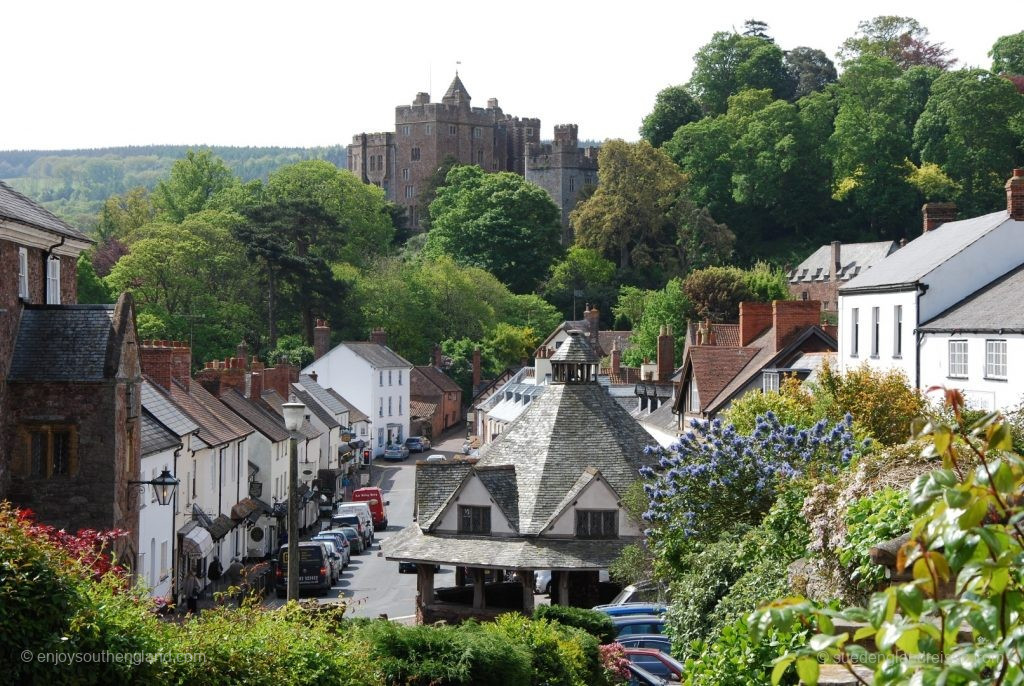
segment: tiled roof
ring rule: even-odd
[[[709,331],[714,335],[714,345],[730,347],[740,347],[739,324],[721,323],[709,323]],[[686,341],[686,345],[698,345],[697,335],[700,322],[690,321],[687,326]]]
[[[627,538],[603,540],[507,537],[425,534],[419,526],[409,526],[382,542],[386,559],[492,568],[496,569],[575,570],[587,569],[592,570],[607,569],[631,540]]]
[[[152,415],[157,421],[180,437],[190,434],[198,430],[199,426],[187,415],[173,403],[171,399],[147,380],[144,380],[141,386],[141,403],[144,409]]]
[[[0,179],[0,219],[7,219],[46,230],[59,235],[91,243],[95,242],[77,229],[73,227],[4,182]]]
[[[550,358],[551,363],[563,362],[572,363],[584,363],[597,364],[600,359],[583,334],[574,330],[569,332],[569,337],[555,352]]]
[[[303,386],[293,383],[291,386],[291,392],[299,401],[306,405],[307,409],[313,414],[326,426],[328,430],[342,426],[334,416],[334,415],[321,405],[311,394],[307,392]]]
[[[1024,330],[1024,264],[986,286],[921,326],[919,331],[952,332],[991,332],[1010,329]]]
[[[688,351],[692,368],[693,377],[696,381],[702,412],[706,409],[718,395],[729,383],[763,348],[749,347],[693,346]],[[770,333],[775,335],[771,329],[768,333],[762,335],[762,339]]]
[[[371,342],[346,342],[339,344],[347,347],[375,368],[392,368],[396,367],[411,368],[412,364],[386,346]]]
[[[236,390],[231,389],[220,398],[222,402],[240,417],[272,442],[281,442],[289,439],[290,435],[285,426],[282,418],[260,404],[255,403],[239,394]]]
[[[410,374],[411,380],[410,391],[411,395],[426,396],[434,396],[446,392],[461,392],[461,387],[441,370],[431,366],[415,366]]]
[[[114,305],[34,305],[25,307],[21,317],[8,377],[12,381],[98,381],[116,374],[116,369],[107,369],[108,346],[113,333]],[[11,317],[9,313],[0,316]]]
[[[654,463],[642,450],[653,440],[598,383],[553,384],[515,419],[498,438],[481,449],[478,465],[515,465],[517,480],[520,532],[526,535],[538,534],[550,515],[586,468],[594,467],[600,470],[614,490],[623,494],[637,478],[640,466]]]
[[[507,465],[489,466],[477,465],[473,471],[491,495],[508,522],[510,527],[514,531],[519,531],[518,488],[514,465]]]
[[[346,404],[338,399],[335,395],[328,393],[327,389],[318,384],[310,375],[301,375],[299,381],[302,388],[320,404],[330,412],[336,415],[346,412],[348,408]]]
[[[333,397],[343,406],[349,411],[349,421],[352,423],[368,420],[368,416],[343,397],[332,388],[326,388],[326,392]]]
[[[181,444],[181,440],[153,417],[144,407],[140,419],[140,429],[141,455],[144,457],[177,447]]]
[[[931,231],[925,233],[876,263],[868,270],[860,274],[840,289],[840,294],[887,286],[912,285],[954,256],[1010,220],[1006,211],[1002,210],[990,214],[960,221],[948,222]],[[1014,222],[1020,225],[1024,231],[1024,222]]]
[[[414,417],[424,419],[433,417],[436,412],[438,407],[438,403],[432,403],[416,400],[410,400],[410,417]]]
[[[230,442],[252,433],[253,429],[239,418],[198,383],[191,383],[187,391],[178,381],[171,381],[170,397],[177,406],[186,412],[191,419],[199,426],[198,436],[211,447]]]
[[[839,281],[848,281],[898,249],[898,244],[894,241],[840,244],[840,264]],[[820,247],[788,274],[789,283],[804,283],[833,280],[832,249],[831,243]]]
[[[464,477],[469,473],[474,461],[459,460],[440,463],[418,463],[416,467],[415,480],[415,515],[420,526],[431,519],[454,491],[458,489]]]
[[[618,373],[613,373],[612,367],[601,367],[600,374],[608,376],[610,384],[621,385],[633,385],[637,383],[641,380],[641,370],[637,367],[630,367],[620,366]]]

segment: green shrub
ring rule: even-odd
[[[685,661],[683,684],[687,686],[760,686],[770,683],[772,661],[789,650],[807,644],[807,632],[785,633],[774,631],[767,633],[756,640],[751,636],[745,620],[741,619],[723,627],[719,636],[711,642],[697,641],[690,648],[691,657]],[[790,674],[780,683],[797,684],[795,675]]]
[[[722,414],[723,421],[734,425],[738,433],[746,435],[753,432],[757,424],[757,418],[772,412],[785,425],[793,425],[800,429],[811,428],[820,417],[815,416],[811,409],[812,400],[795,379],[787,377],[781,385],[780,392],[768,393],[751,392],[744,395],[735,401]]]
[[[600,660],[598,640],[583,630],[566,626],[544,619],[531,620],[516,613],[508,613],[498,617],[494,623],[483,625],[485,631],[492,632],[506,642],[524,646],[531,656],[532,672],[532,685],[537,686],[599,686],[604,683],[603,669]]]
[[[456,627],[442,626],[403,626],[390,622],[375,622],[364,629],[363,634],[370,646],[370,657],[383,673],[385,683],[413,686],[427,686],[435,684],[469,685],[472,671],[472,654],[464,637]]]
[[[555,621],[565,626],[575,627],[584,630],[596,638],[603,644],[613,642],[616,635],[611,619],[608,615],[599,611],[582,608],[559,605],[541,605],[535,608],[533,618]]]
[[[885,579],[885,568],[870,561],[869,553],[871,548],[879,543],[892,539],[909,531],[913,518],[906,491],[898,491],[887,487],[869,496],[853,501],[849,506],[845,515],[846,533],[845,541],[838,549],[838,559],[845,567],[856,566],[850,577],[857,581],[860,588],[872,589]]]

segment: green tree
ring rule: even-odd
[[[743,270],[736,267],[711,267],[695,271],[688,275],[681,288],[691,303],[695,315],[698,319],[716,322],[725,322],[736,321],[740,302],[754,300],[754,296],[745,279]]]
[[[122,241],[130,241],[133,231],[138,228],[150,222],[154,219],[156,211],[146,189],[141,187],[136,187],[120,195],[112,195],[104,201],[97,223],[96,234],[101,241],[113,238]]]
[[[229,167],[209,150],[197,151],[189,150],[184,158],[175,162],[171,169],[169,178],[158,183],[153,194],[152,201],[162,219],[173,222],[181,222],[186,216],[209,208],[216,209],[224,209],[223,195],[240,183]]]
[[[948,57],[950,50],[941,43],[933,43],[927,40],[929,31],[914,18],[889,15],[883,15],[859,23],[856,34],[845,40],[837,54],[844,66],[865,56],[883,57],[890,60],[902,69],[917,65],[937,67],[941,69],[947,69],[953,66],[957,60]]]
[[[833,63],[824,52],[818,49],[806,47],[798,47],[785,51],[784,58],[784,64],[792,84],[793,89],[791,99],[797,100],[814,92],[822,91],[827,86],[837,80],[837,72]]]
[[[726,111],[729,97],[747,89],[769,89],[776,98],[788,98],[792,91],[792,84],[784,63],[783,51],[770,39],[754,35],[749,36],[726,32],[716,32],[710,42],[700,48],[694,56],[694,68],[689,86],[707,114],[721,114]]]
[[[988,55],[993,60],[991,71],[996,74],[1024,75],[1024,30],[1015,34],[1002,36],[995,41]]]
[[[81,304],[108,304],[113,302],[108,286],[98,277],[93,267],[91,259],[83,252],[79,257],[77,263],[77,302]]]
[[[956,185],[959,192],[952,198],[967,217],[989,212],[1001,206],[1004,195],[1003,187],[1007,170],[1019,165],[1024,158],[1017,146],[1022,137],[1013,124],[1024,121],[1024,98],[1009,81],[984,70],[975,69],[944,73],[934,82],[929,99],[915,127],[913,140],[923,162],[935,163]]]
[[[436,197],[438,189],[446,185],[447,176],[452,168],[459,165],[458,159],[450,154],[446,154],[436,169],[424,180],[417,196],[418,213],[420,226],[423,232],[429,231],[431,225],[429,207]]]
[[[515,292],[523,293],[531,291],[546,274],[550,265],[559,256],[561,229],[559,211],[545,191],[512,172],[486,173],[477,166],[457,166],[448,173],[445,186],[438,190],[436,199],[430,205],[431,228],[425,250],[426,254],[435,257],[445,254],[452,256],[459,263],[479,267],[490,272]]]
[[[615,297],[615,264],[605,258],[596,250],[575,245],[569,248],[562,260],[555,263],[552,267],[550,276],[543,285],[543,293],[570,319],[577,319],[575,309],[587,302],[594,304],[603,313],[608,311]]]
[[[516,366],[533,357],[534,352],[541,339],[537,332],[533,328],[516,326],[505,322],[499,322],[489,334],[486,341],[487,345],[493,352],[495,359],[503,366]]]
[[[681,280],[675,277],[669,281],[662,290],[646,291],[643,302],[643,309],[638,321],[634,323],[630,339],[630,347],[623,352],[622,359],[625,364],[632,366],[639,366],[645,358],[652,360],[657,359],[657,342],[661,327],[665,325],[671,325],[674,333],[674,353],[676,361],[680,361],[682,357],[687,318],[692,310],[690,302],[684,293]]]
[[[675,131],[681,126],[700,119],[702,115],[701,109],[686,86],[670,86],[658,92],[653,110],[644,119],[639,131],[642,138],[646,140],[654,146],[658,147],[671,138]]]
[[[662,282],[660,278],[680,275],[695,267],[718,262],[731,254],[733,237],[728,228],[714,221],[707,211],[691,202],[687,194],[687,179],[664,152],[643,141],[633,144],[613,139],[603,144],[599,156],[600,176],[596,192],[572,212],[570,218],[579,246],[596,250],[617,262],[620,270],[630,270],[648,282]]]
[[[532,294],[516,294],[508,297],[499,314],[502,321],[514,326],[531,329],[541,336],[545,336],[559,326],[563,320],[563,316],[556,307],[538,295]]]

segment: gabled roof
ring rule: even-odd
[[[740,333],[739,324],[725,323],[709,323],[709,333],[714,336],[715,345],[736,347],[740,347]],[[700,323],[691,321],[687,324],[686,345],[697,345],[697,334]]]
[[[919,330],[925,332],[947,333],[960,332],[1024,332],[1024,265],[1022,265],[992,282],[924,324]]]
[[[701,411],[705,411],[719,394],[765,347],[732,347],[710,346],[693,346],[687,352],[688,360],[692,370],[692,377],[696,381]],[[770,331],[761,335],[762,339],[775,334]]]
[[[504,516],[513,531],[518,531],[519,525],[518,512],[518,489],[514,465],[502,465],[492,466],[476,465],[473,470],[485,487]]]
[[[412,368],[412,364],[386,346],[371,342],[345,342],[338,345],[348,348],[375,368]]]
[[[149,413],[144,406],[140,418],[140,431],[141,453],[142,457],[159,453],[163,451],[179,447],[181,443],[180,438],[166,428]]]
[[[931,231],[925,233],[876,263],[871,268],[840,288],[840,294],[899,287],[911,288],[932,271],[983,237],[1011,220],[1004,209],[990,214],[960,221],[948,222]]]
[[[301,375],[299,379],[299,383],[305,391],[317,401],[322,406],[335,415],[343,413],[349,410],[347,404],[339,400],[340,396],[336,396],[328,393],[327,389],[318,384],[310,375]]]
[[[872,242],[840,244],[840,262],[839,281],[848,281],[862,273],[887,256],[900,248],[895,241]],[[833,280],[832,249],[831,243],[820,247],[788,274],[789,283],[804,283]]]
[[[223,403],[245,421],[272,442],[281,442],[289,439],[290,435],[285,426],[282,418],[264,407],[262,403],[258,404],[244,397],[234,389],[230,389],[220,399]]]
[[[583,492],[588,486],[596,480],[599,480],[601,475],[600,470],[594,467],[586,467],[576,481],[565,495],[562,500],[554,509],[542,528],[545,529],[556,521],[572,504]]]
[[[600,358],[586,337],[575,330],[569,331],[569,337],[549,359],[553,362],[562,362],[580,364],[597,364]]]
[[[438,408],[438,404],[422,401],[409,399],[409,416],[414,418],[425,419],[433,417]]]
[[[675,411],[673,403],[665,402],[648,415],[640,419],[641,424],[651,426],[669,432],[674,432],[678,426],[678,417]]]
[[[62,236],[90,243],[95,242],[79,230],[73,227],[1,180],[0,181],[0,220],[5,219],[32,226]]]
[[[608,331],[598,331],[598,351],[606,355],[610,354],[614,345],[617,341],[619,350],[623,351],[631,347],[631,343],[630,339],[633,331],[624,331],[608,330]]]
[[[350,423],[365,421],[369,419],[367,415],[357,408],[332,388],[326,388],[326,392],[338,401],[349,413],[349,419]]]
[[[143,408],[165,427],[180,437],[196,432],[199,428],[198,424],[173,403],[173,401],[153,384],[144,379],[141,385],[141,403]]]
[[[339,428],[341,425],[330,411],[324,407],[300,384],[293,383],[290,388],[291,392],[299,401],[306,405],[307,409],[319,419],[328,429]]]
[[[27,305],[22,313],[8,376],[10,381],[97,381],[113,377],[117,371],[116,363],[111,367],[109,358],[111,343],[115,343],[115,305]]]
[[[476,460],[457,460],[434,463],[425,462],[416,464],[415,481],[415,516],[420,526],[424,526],[431,520],[453,492],[457,490]]]
[[[410,394],[420,396],[432,396],[446,392],[461,392],[461,387],[441,370],[432,366],[415,366],[410,374]]]
[[[253,432],[252,428],[238,417],[198,383],[190,383],[188,390],[177,380],[171,380],[170,396],[174,403],[188,415],[199,427],[198,436],[211,447],[237,440]]]

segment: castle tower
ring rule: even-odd
[[[580,192],[588,185],[597,185],[597,148],[580,148],[578,142],[578,124],[564,124],[554,126],[554,143],[541,145],[537,144],[527,145],[525,164],[525,176],[527,180],[545,189],[561,211],[563,231],[563,244],[568,245],[572,243],[573,238],[569,223],[569,214],[576,206]]]

